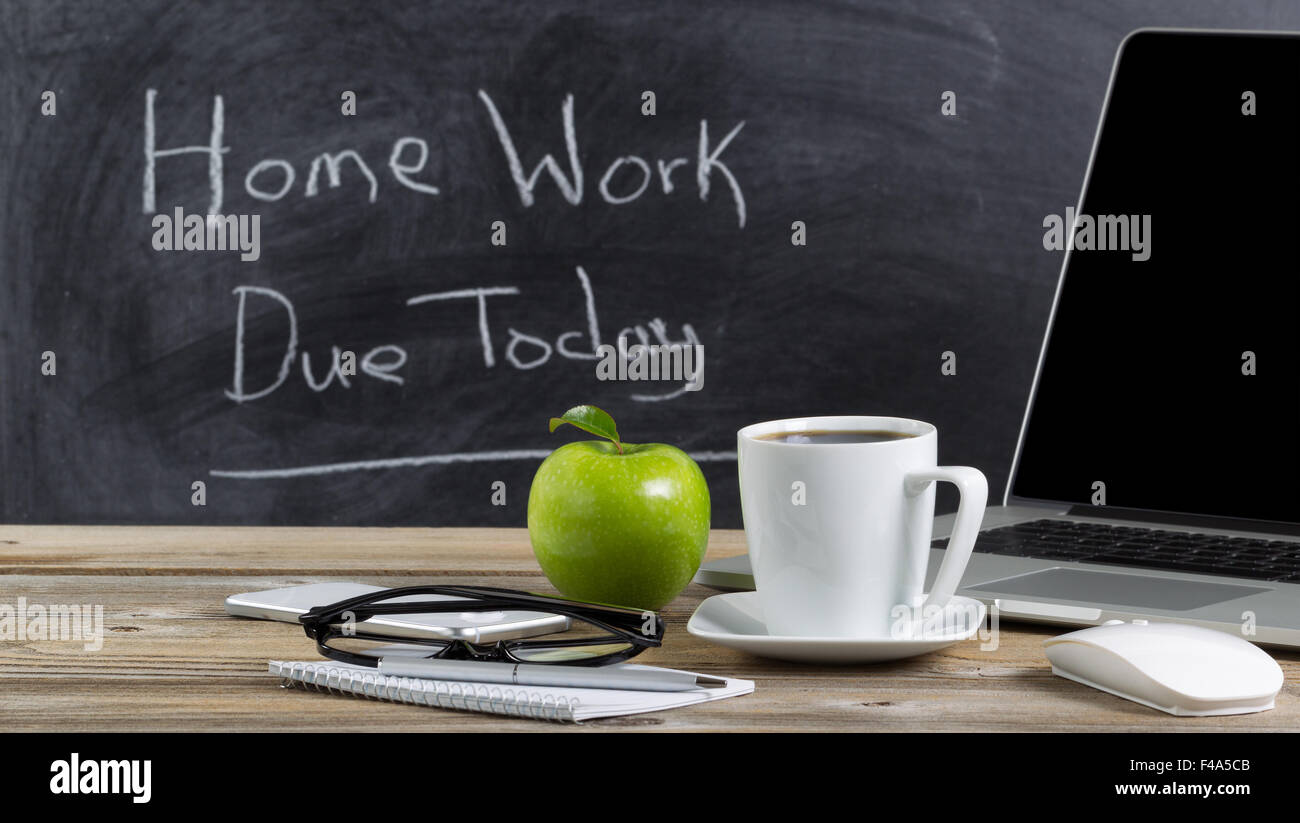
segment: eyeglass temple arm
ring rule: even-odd
[[[505,597],[480,596],[472,600],[434,601],[407,603],[375,603],[370,601],[419,594],[459,594],[476,591],[473,587],[410,586],[369,593],[327,605],[312,608],[298,618],[310,636],[314,636],[316,627],[329,623],[351,610],[358,621],[377,615],[470,610],[477,611],[527,607],[523,601],[535,603],[542,609],[587,622],[614,633],[639,636],[649,645],[659,645],[664,631],[663,619],[653,612],[641,612],[575,603],[570,607],[569,602],[544,597],[512,594]],[[601,619],[606,615],[618,616],[635,625],[620,626]],[[647,636],[643,626],[648,614],[653,618],[653,632]],[[482,591],[494,593],[498,591],[484,586]]]
[[[408,608],[413,604],[387,604],[376,602],[415,594],[436,594],[470,596],[475,603],[488,600],[506,600],[512,605],[531,603],[550,609],[569,607],[618,613],[622,616],[639,618],[643,613],[630,609],[571,601],[492,587],[448,586],[430,585],[399,587],[368,593],[310,609],[299,618],[318,619],[327,613],[339,613],[365,605],[378,609],[384,609],[386,613],[399,613],[404,606]],[[445,607],[453,601],[444,601],[441,606]]]
[[[424,612],[449,612],[471,610],[479,611],[518,607],[518,604],[507,601],[478,600],[474,601],[435,601],[427,603],[411,603],[380,606],[357,606],[353,609],[329,610],[318,615],[304,614],[299,619],[310,636],[314,636],[317,630],[332,623],[348,611],[356,611],[352,619],[356,622],[361,622],[371,617],[383,614],[410,614]],[[638,638],[647,645],[660,645],[664,630],[663,621],[657,614],[651,613],[654,621],[651,632],[645,632],[645,621],[638,616],[636,625],[619,626],[584,611],[559,607],[551,607],[549,612],[581,621],[617,635]]]

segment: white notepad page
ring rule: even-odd
[[[726,677],[726,685],[719,688],[700,688],[676,692],[518,686],[385,676],[373,668],[328,661],[269,661],[268,672],[282,679],[282,684],[409,704],[569,722],[658,711],[748,694],[755,690],[753,681]],[[623,662],[610,668],[649,671],[680,671]]]

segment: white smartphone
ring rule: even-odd
[[[359,625],[371,626],[395,637],[459,640],[480,644],[560,632],[570,627],[566,616],[529,611],[490,611],[377,616],[364,621]],[[385,587],[362,584],[330,582],[304,585],[232,595],[225,599],[225,608],[228,614],[298,624],[298,617],[312,608],[381,590]],[[457,599],[442,595],[411,595],[384,602],[413,602]]]

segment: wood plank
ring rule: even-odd
[[[32,526],[0,526],[0,574],[221,575],[248,574],[286,575],[303,574],[372,575],[376,573],[433,577],[470,571],[482,577],[538,570],[525,529],[483,528],[340,528],[228,527]],[[742,530],[715,530],[711,536],[707,557],[718,558],[745,552]]]
[[[100,536],[60,527],[5,528],[0,533],[17,534],[23,553],[35,546],[50,547],[59,556],[53,564],[24,564],[28,572],[0,574],[0,603],[89,604],[102,606],[106,630],[102,649],[87,652],[79,642],[0,641],[0,727],[9,730],[179,731],[252,729],[270,731],[552,731],[574,727],[382,703],[282,689],[265,672],[267,659],[315,659],[314,647],[297,626],[228,617],[221,602],[230,593],[344,578],[382,585],[406,585],[421,579],[449,583],[484,583],[544,592],[553,591],[534,563],[522,530],[449,534],[442,530],[194,530],[110,529]],[[591,722],[578,730],[857,731],[1157,731],[1300,730],[1300,653],[1273,651],[1287,677],[1275,711],[1236,717],[1176,719],[1052,675],[1040,643],[1059,629],[1002,622],[996,648],[983,648],[976,638],[930,655],[874,666],[824,667],[770,661],[705,643],[684,631],[689,615],[713,590],[693,585],[662,612],[668,627],[664,646],[638,658],[646,663],[751,678],[758,684],[754,695],[645,716]],[[710,550],[723,555],[744,548],[740,532],[716,534]],[[133,540],[146,548],[138,554],[161,573],[142,574],[129,550]],[[359,573],[371,551],[384,560],[384,573]],[[452,557],[469,566],[499,564],[489,572],[453,568]],[[165,548],[184,556],[194,546],[194,557],[155,558]],[[93,571],[57,574],[60,564]],[[282,559],[273,562],[262,555],[277,549]],[[15,544],[0,544],[3,559]]]

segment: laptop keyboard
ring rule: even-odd
[[[1300,583],[1300,542],[1244,538],[1062,520],[1041,519],[980,532],[975,548],[977,552],[1050,560],[1073,561],[1236,577],[1277,582]],[[944,539],[934,541],[936,549],[947,544]]]

